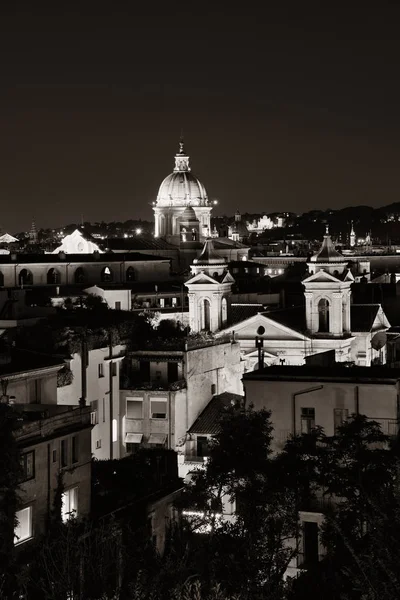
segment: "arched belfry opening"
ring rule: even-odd
[[[318,303],[318,312],[319,326],[318,331],[326,333],[330,331],[330,327],[329,302],[326,298],[322,298]]]
[[[207,299],[203,299],[201,303],[201,329],[206,331],[210,331],[211,327],[211,320],[210,301]]]

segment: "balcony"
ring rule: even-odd
[[[42,412],[33,413],[32,410],[31,419],[34,415],[38,415],[31,421],[24,420],[29,416],[29,412],[22,414],[21,427],[16,430],[15,435],[18,442],[24,442],[33,438],[44,438],[50,436],[58,436],[67,432],[91,427],[91,407],[87,406],[80,408],[76,407],[72,408],[67,406],[55,406],[60,410],[55,411],[53,406],[47,407],[44,405],[38,405]],[[32,405],[28,405],[30,409]]]
[[[154,382],[143,381],[134,376],[122,375],[120,382],[120,390],[133,390],[156,391],[178,391],[187,388],[186,379],[182,379],[172,382],[152,381]]]

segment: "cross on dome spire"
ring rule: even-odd
[[[182,133],[180,137],[179,148],[179,152],[175,156],[175,165],[174,172],[181,172],[185,171],[187,172],[191,170],[189,166],[189,157],[185,151],[183,135]]]

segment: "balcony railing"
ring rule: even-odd
[[[134,377],[122,376],[120,383],[120,389],[125,390],[164,391],[176,391],[186,389],[187,385],[185,379],[181,379],[173,382],[165,382],[155,381],[151,382],[147,381],[143,381]]]

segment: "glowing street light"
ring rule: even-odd
[[[141,228],[137,228],[135,232],[136,232],[137,235],[140,235],[142,233],[142,229]]]

